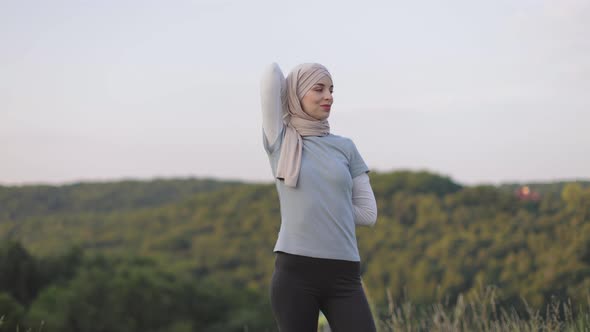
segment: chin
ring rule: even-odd
[[[322,114],[322,115],[317,117],[316,119],[319,119],[320,121],[325,120],[329,118],[329,114],[326,115]]]

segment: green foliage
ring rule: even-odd
[[[52,187],[0,188],[0,261],[1,281],[0,288],[29,310],[27,317],[33,321],[49,316],[48,324],[70,324],[74,319],[63,312],[43,311],[58,303],[74,312],[85,298],[96,299],[96,306],[119,320],[124,309],[114,302],[127,303],[133,298],[147,306],[146,312],[180,310],[175,307],[150,306],[148,299],[136,294],[139,284],[152,289],[152,296],[163,303],[172,298],[197,311],[206,309],[179,299],[166,283],[169,274],[179,279],[173,283],[181,285],[182,275],[191,281],[215,280],[221,298],[218,310],[233,312],[228,316],[207,312],[207,317],[218,318],[226,330],[266,330],[271,317],[266,299],[273,266],[272,250],[280,224],[279,203],[274,184],[254,184],[220,183],[208,188],[194,180],[171,180],[155,183],[81,184],[73,187]],[[357,228],[364,283],[379,316],[388,317],[388,289],[393,303],[398,306],[410,300],[417,310],[445,300],[451,306],[458,303],[461,294],[472,295],[483,285],[494,285],[503,291],[495,297],[499,307],[512,307],[519,316],[527,313],[527,307],[544,308],[554,300],[571,300],[574,307],[586,301],[590,283],[590,189],[584,182],[530,185],[531,189],[541,193],[540,201],[520,201],[514,194],[515,185],[492,186],[488,185],[462,186],[445,177],[426,172],[369,173],[379,208],[378,223],[372,228]],[[120,323],[131,330],[151,324],[162,329],[183,331],[195,327],[197,322],[187,316],[174,316],[170,321],[155,314],[145,317],[138,314],[133,323]],[[121,256],[149,257],[153,267],[124,267],[132,263],[114,259]],[[84,256],[98,253],[110,258],[105,262],[89,263]],[[206,298],[206,289],[184,286],[190,292]],[[105,289],[118,294],[116,298],[98,297]],[[33,255],[14,245],[3,244],[19,240]],[[86,308],[86,320],[95,321],[91,308]],[[152,268],[167,274],[146,272]],[[264,322],[255,329],[255,321]]]
[[[403,192],[411,194],[417,194],[432,193],[441,196],[459,191],[462,186],[454,182],[449,178],[438,175],[425,171],[414,172],[410,171],[400,171],[391,173],[370,172],[371,181],[374,191],[380,193],[379,197],[389,197],[398,192]]]
[[[19,324],[22,320],[25,312],[23,306],[19,303],[10,295],[4,292],[0,292],[0,331],[16,331],[19,326]]]
[[[53,271],[56,275],[43,287],[30,305],[24,305],[8,294],[0,292],[0,311],[2,317],[2,327],[14,331],[16,327],[35,330],[39,326],[50,331],[166,331],[242,331],[244,326],[261,331],[271,330],[273,323],[266,298],[253,291],[226,287],[210,279],[193,277],[189,275],[164,272],[164,267],[151,259],[136,257],[83,255],[78,249],[74,249],[59,257],[35,259],[16,243],[10,247],[18,247],[30,261],[36,271]],[[20,289],[31,289],[38,286],[38,279],[25,279],[18,285]],[[6,272],[5,266],[0,266]]]
[[[241,183],[233,181],[219,181],[208,179],[177,179],[171,180],[155,179],[150,181],[127,180],[116,182],[88,183],[76,183],[62,186],[32,185],[13,187],[0,186],[0,220],[16,220],[29,217],[50,214],[97,212],[125,211],[147,207],[152,208],[181,200],[192,194],[202,192],[208,192],[225,187],[231,187]]]
[[[38,273],[35,260],[20,243],[9,241],[0,244],[0,292],[5,292],[17,301],[24,304],[30,303],[35,296],[39,288]]]
[[[48,329],[54,331],[157,331],[162,330],[179,318],[183,318],[193,312],[198,322],[204,325],[220,319],[224,308],[209,294],[200,294],[186,284],[176,286],[173,281],[166,276],[146,268],[125,266],[120,268],[105,269],[98,267],[89,267],[80,271],[75,278],[65,285],[47,288],[31,307],[28,320],[32,323],[43,319]],[[190,297],[194,297],[196,303],[184,302]],[[201,303],[209,303],[208,308]]]

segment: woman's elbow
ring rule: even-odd
[[[376,223],[377,217],[377,212],[376,210],[368,209],[361,210],[360,208],[355,207],[356,213],[355,223],[358,225],[363,226],[373,227]]]
[[[377,211],[375,210],[376,211],[371,211],[368,223],[368,226],[371,227],[375,226],[375,225],[377,221]]]

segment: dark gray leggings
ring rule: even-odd
[[[350,261],[314,258],[277,252],[275,260],[275,269],[273,273],[270,290],[271,306],[280,332],[317,332],[319,310],[325,315],[333,332],[372,332],[376,330],[369,306],[361,284],[360,273],[360,263]]]

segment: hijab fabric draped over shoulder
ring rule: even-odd
[[[286,112],[283,121],[286,126],[279,159],[277,167],[277,178],[284,180],[285,185],[296,188],[299,175],[303,145],[303,141],[302,137],[309,136],[327,136],[330,132],[330,128],[327,120],[318,120],[310,116],[304,112],[300,101],[303,97],[311,88],[316,83],[325,76],[331,77],[330,73],[323,65],[315,63],[305,63],[294,68],[289,74],[286,79],[286,96],[283,107],[287,107],[288,112]]]

